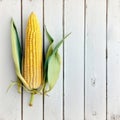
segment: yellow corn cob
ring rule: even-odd
[[[25,51],[23,63],[23,75],[25,80],[29,86],[30,89],[33,90],[39,88],[42,82],[42,35],[40,29],[39,23],[37,18],[35,14],[33,13],[31,13],[30,17],[29,17],[26,29],[26,33],[25,46]]]

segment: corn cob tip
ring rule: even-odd
[[[31,14],[35,14],[32,10]]]
[[[33,12],[31,12],[30,17],[36,17],[36,14]]]

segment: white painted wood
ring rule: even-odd
[[[42,102],[43,104],[42,99],[42,94],[41,96],[39,95],[35,95],[35,97],[34,102],[32,107],[30,107],[28,106],[30,97],[30,95],[24,91],[23,98],[23,120],[42,120],[43,116],[43,109],[42,109],[43,107]],[[23,31],[24,35],[23,33],[24,38],[23,36],[24,40],[25,40],[25,30],[27,23],[28,18],[31,12],[33,12],[37,15],[39,20],[40,20],[41,30],[42,32],[43,22],[43,1],[41,0],[34,0],[30,1],[28,0],[24,0],[23,3]]]
[[[108,8],[108,120],[120,120],[120,92],[119,94],[120,88],[120,56],[120,13],[119,15],[120,9],[120,1],[118,0],[109,0],[108,3],[109,7]]]
[[[85,116],[86,120],[106,120],[106,0],[87,0],[86,3],[86,39],[85,44],[86,48],[85,57]]]
[[[45,20],[45,24],[49,32],[53,37],[55,39],[55,43],[60,42],[58,41],[62,39],[63,28],[62,30],[62,0],[45,0],[45,15],[44,13]],[[61,67],[61,72],[58,80],[53,90],[49,93],[49,98],[47,95],[45,98],[45,109],[44,116],[45,116],[44,120],[61,120],[63,119],[62,112],[63,106],[62,108],[63,89],[62,91],[63,83],[63,67]],[[62,58],[62,45],[59,51],[61,56],[61,60]],[[46,38],[45,43],[46,48],[48,44],[48,40]]]
[[[65,98],[65,107],[64,105],[65,110],[64,114],[65,116],[65,120],[75,120],[75,119],[79,120],[83,120],[84,118],[84,0],[66,0],[65,3],[65,34],[67,34],[70,32],[72,32],[73,33],[69,36],[67,41],[65,41],[65,52],[64,50],[65,56],[64,55],[65,62],[64,66],[65,76]]]
[[[65,60],[64,68],[65,76],[64,80],[65,84],[64,105],[64,117],[63,114],[63,64],[62,66],[60,76],[58,81],[55,87],[49,94],[49,96],[45,96],[44,107],[44,120],[63,120],[63,116],[65,120],[84,120],[84,102],[85,104],[85,120],[106,120],[106,0],[86,0],[86,22],[85,45],[85,102],[84,99],[84,4],[85,0],[65,0],[65,22],[64,26],[65,30],[65,34],[73,32],[65,42],[64,60]],[[21,0],[0,0],[0,64],[0,74],[1,78],[0,87],[0,120],[21,120],[21,96],[17,92],[17,87],[13,87],[7,94],[7,88],[12,81],[16,80],[16,77],[12,57],[10,33],[10,20],[12,16],[17,26],[20,37],[21,29]],[[120,77],[119,73],[120,69],[120,18],[119,10],[120,12],[120,0],[108,0],[108,63],[108,67],[107,71],[108,79],[107,109],[108,115],[107,113],[108,120],[120,120],[120,97],[119,90],[120,92],[119,81]],[[55,44],[62,38],[63,32],[63,0],[44,0],[45,4],[44,6],[45,10],[44,19],[45,17],[45,24],[48,30],[55,40]],[[36,95],[34,102],[33,107],[28,106],[30,95],[24,91],[23,98],[23,120],[43,120],[43,100],[42,96]],[[25,30],[28,17],[33,10],[36,13],[40,21],[42,30],[43,24],[43,0],[23,0],[23,38],[25,38]],[[60,49],[60,54],[63,60],[63,45]],[[45,50],[47,49],[48,42],[45,36]]]
[[[11,41],[10,30],[10,25],[11,17],[13,17],[15,22],[18,29],[19,34],[20,32],[20,1],[12,0],[4,0],[0,1],[0,42],[1,40],[0,49],[0,78],[1,76],[0,85],[0,120],[21,120],[21,95],[17,93],[17,87],[12,87],[14,88],[10,89],[8,93],[7,94],[7,89],[11,82],[16,80],[15,69],[14,70],[14,65],[12,57]]]

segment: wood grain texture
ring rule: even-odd
[[[108,31],[107,29],[108,37],[108,120],[120,120],[120,93],[119,95],[120,87],[120,72],[119,74],[120,68],[120,13],[119,15],[120,7],[120,1],[118,0],[109,0],[108,3]]]
[[[106,0],[97,0],[99,1],[93,0],[86,0],[86,31],[85,50],[85,119],[88,120],[106,120]]]
[[[35,95],[35,97],[34,102],[32,107],[29,107],[28,105],[30,97],[31,96],[24,91],[23,98],[23,120],[42,120],[43,118],[43,105],[42,96],[38,95]],[[28,18],[31,12],[33,12],[37,15],[40,22],[41,27],[41,31],[42,31],[43,23],[43,1],[41,0],[34,0],[30,1],[28,0],[24,0],[23,3],[23,9],[22,7],[23,13],[23,40],[25,40],[25,30],[27,23]]]
[[[120,89],[119,85],[120,77],[119,73],[120,69],[120,6],[120,0],[0,0],[0,67],[0,74],[1,78],[0,87],[0,120],[68,120],[120,120],[120,95],[119,93]],[[25,30],[27,23],[28,18],[31,12],[35,12],[39,19],[41,26],[42,33],[44,34],[44,50],[46,51],[48,45],[48,41],[45,34],[43,30],[43,24],[44,22],[49,32],[55,40],[55,46],[58,41],[62,39],[62,37],[72,31],[72,33],[61,47],[59,51],[62,58],[62,66],[60,76],[58,81],[53,90],[47,95],[50,95],[45,97],[43,102],[43,96],[35,95],[33,107],[28,107],[30,95],[23,90],[23,102],[21,96],[17,92],[17,87],[13,87],[7,94],[7,88],[11,82],[16,80],[14,65],[12,57],[11,43],[10,34],[10,21],[12,16],[16,24],[18,31],[20,37],[21,35],[21,5],[22,3],[23,42],[24,44],[25,36]]]
[[[65,75],[64,80],[65,86],[64,84],[65,89],[64,98],[64,112],[65,120],[73,120],[75,119],[80,120],[84,120],[84,0],[66,0],[65,3],[65,20],[64,24],[65,34],[69,34],[67,33],[71,32],[71,34],[68,38],[65,43],[64,50],[64,77]],[[75,12],[78,11],[80,12]]]
[[[45,11],[44,15],[45,23],[45,24],[49,32],[53,37],[55,40],[55,46],[62,38],[63,31],[62,24],[62,0],[45,0],[45,7],[44,5]],[[63,104],[62,102],[63,96],[63,66],[61,66],[61,70],[59,78],[55,86],[51,92],[47,94],[50,96],[45,96],[45,100],[44,109],[45,109],[44,114],[44,118],[45,116],[44,120],[62,120],[63,118],[62,114]],[[62,58],[63,60],[62,53],[63,53],[62,46],[61,46],[59,50],[59,54],[60,52],[62,63],[63,61]],[[48,42],[47,38],[46,40],[45,38],[45,48],[47,48]]]
[[[0,37],[1,44],[0,45],[0,74],[1,78],[0,87],[0,120],[21,120],[21,95],[17,93],[17,87],[14,87],[10,89],[8,93],[7,94],[7,89],[11,82],[16,80],[17,79],[15,73],[14,65],[12,57],[11,41],[10,28],[10,23],[12,16],[17,26],[19,34],[20,36],[20,22],[21,24],[19,17],[20,19],[20,1],[12,0],[6,0],[8,1],[2,0],[4,1],[0,1]],[[13,13],[14,11],[14,15]]]

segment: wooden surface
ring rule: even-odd
[[[85,116],[86,120],[105,120],[106,118],[106,2],[105,0],[101,0],[97,1],[96,0],[92,0],[92,3],[90,0],[86,0],[86,7],[87,5],[86,12],[86,23],[85,42]]]
[[[120,0],[30,0],[0,0],[0,42],[1,40],[0,49],[0,74],[1,78],[0,87],[0,120],[120,120],[120,53]],[[33,107],[28,106],[30,95],[24,91],[21,95],[16,92],[17,87],[13,87],[7,94],[7,89],[11,81],[15,81],[16,79],[14,67],[11,50],[10,27],[10,22],[11,18],[14,18],[18,31],[20,37],[24,44],[26,23],[29,15],[33,10],[37,15],[41,24],[44,42],[44,50],[46,50],[48,43],[47,39],[44,33],[43,25],[46,25],[48,30],[54,38],[56,43],[68,33],[73,32],[61,47],[59,51],[62,58],[62,67],[59,79],[56,85],[53,90],[49,94],[49,96],[42,96],[36,95]]]

